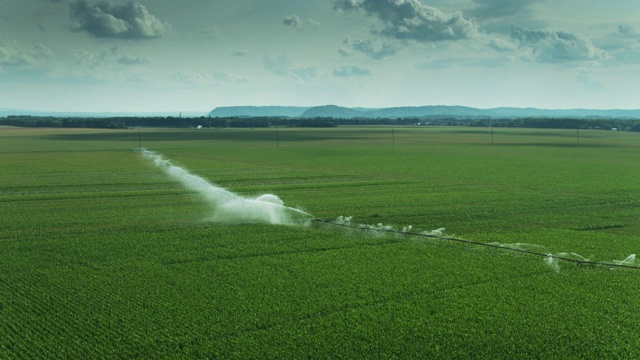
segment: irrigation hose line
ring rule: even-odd
[[[527,250],[480,242],[451,237],[428,234],[408,232],[390,229],[379,229],[363,226],[359,226],[340,223],[324,219],[315,218],[311,221],[342,227],[354,229],[358,229],[362,232],[367,231],[372,231],[389,233],[432,238],[472,245],[481,246],[505,250],[522,253],[569,262],[575,263],[578,265],[589,265],[615,267],[640,270],[640,266],[601,262],[586,260],[571,259],[560,256]]]

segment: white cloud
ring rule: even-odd
[[[510,51],[518,49],[518,44],[514,41],[496,37],[497,38],[491,38],[488,43],[488,46],[492,48],[497,51]]]
[[[117,59],[117,63],[123,65],[137,65],[146,64],[150,62],[146,59],[138,56],[126,55],[119,55]]]
[[[381,29],[375,29],[371,32],[385,37],[402,40],[413,40],[421,42],[427,42],[468,39],[476,37],[479,29],[476,23],[472,20],[464,18],[461,12],[444,13],[438,9],[425,5],[417,0],[334,0],[334,9],[350,12],[362,10],[369,16],[376,17],[383,25]]]
[[[637,42],[626,45],[624,48],[615,49],[617,50],[613,53],[615,59],[623,63],[634,64],[640,64],[640,42]]]
[[[157,18],[149,13],[146,7],[135,1],[130,1],[123,5],[114,4],[108,0],[102,1],[97,4],[92,6],[88,4],[86,0],[78,0],[70,4],[71,15],[72,19],[75,23],[73,27],[73,31],[84,31],[96,37],[108,37],[128,39],[144,39],[162,37],[167,31],[166,25]]]
[[[143,57],[126,54],[121,54],[119,49],[116,45],[112,47],[98,52],[92,52],[85,49],[78,49],[73,51],[77,62],[82,65],[93,67],[101,66],[108,67],[115,65],[122,65],[127,66],[148,64],[149,60]]]
[[[479,38],[479,28],[474,20],[465,18],[460,11],[444,12],[434,7],[428,6],[417,0],[333,0],[334,9],[347,13],[362,12],[366,15],[377,20],[370,30],[371,37],[362,39],[348,39],[345,43],[353,50],[366,54],[372,58],[379,60],[391,57],[403,49],[419,45],[435,46],[434,44]],[[343,56],[350,55],[350,49],[343,47],[337,51]]]
[[[200,85],[206,85],[211,83],[212,77],[209,73],[203,71],[197,70],[191,70],[189,71],[178,71],[171,74],[171,80],[181,83],[190,83]]]
[[[316,77],[318,72],[317,68],[313,66],[304,66],[295,63],[285,55],[280,55],[273,53],[267,53],[264,57],[264,67],[273,73],[280,76],[292,76],[300,80],[308,80]]]
[[[177,71],[171,74],[169,79],[175,84],[185,85],[187,86],[191,85],[206,86],[214,84],[246,84],[252,81],[251,78],[240,76],[228,71],[219,71],[211,72],[195,69],[197,70],[185,70]]]
[[[474,17],[485,19],[483,18],[494,18],[517,17],[530,16],[531,12],[531,8],[533,4],[540,2],[544,0],[473,0],[475,6],[464,13]]]
[[[371,71],[368,70],[357,66],[345,66],[338,68],[334,69],[333,74],[334,76],[339,77],[344,77],[363,76],[372,75]]]
[[[283,24],[289,26],[293,27],[299,30],[305,30],[319,27],[320,23],[312,19],[304,20],[296,15],[290,15],[292,16],[287,16],[283,18]]]
[[[588,61],[595,61],[607,59],[609,56],[607,52],[595,46],[589,38],[579,35],[558,31],[534,31],[513,27],[511,33],[511,38],[518,43],[520,48],[526,51],[531,59],[542,62],[556,63]]]
[[[218,71],[213,73],[213,78],[218,81],[225,83],[247,83],[251,81],[251,79],[247,77],[237,75],[233,73],[226,71]]]
[[[134,82],[140,84],[149,84],[157,79],[159,73],[151,68],[151,62],[145,57],[129,54],[123,54],[117,46],[98,51],[94,51],[83,48],[75,49],[71,51],[73,62],[71,66],[59,64],[51,67],[47,72],[47,77],[53,79],[84,83],[85,82],[93,83],[97,82],[105,85],[109,83],[113,83]],[[163,72],[160,76],[165,76]]]
[[[385,41],[378,38],[360,39],[352,39],[348,36],[343,43],[354,50],[365,54],[376,60],[380,60],[394,55],[401,50],[401,46],[395,42]],[[341,55],[346,57],[351,54],[351,51],[345,47],[342,47],[338,50]]]
[[[11,67],[21,67],[34,66],[40,63],[44,60],[54,57],[53,51],[47,46],[41,43],[37,43],[27,48],[25,48],[15,41],[7,41],[0,37],[0,66]]]

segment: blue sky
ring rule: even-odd
[[[236,0],[140,0],[136,1],[52,0],[0,0],[0,108],[52,111],[208,111],[218,106],[249,105],[278,105],[309,106],[330,104],[366,107],[437,105],[463,105],[484,108],[503,106],[551,108],[640,108],[640,3],[636,0],[433,0]]]

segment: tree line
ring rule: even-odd
[[[0,118],[0,125],[23,127],[85,128],[95,128],[118,129],[146,127],[191,128],[266,128],[275,126],[282,127],[333,127],[341,125],[425,125],[448,126],[490,127],[539,128],[566,129],[593,129],[631,131],[640,131],[640,120],[622,119],[550,118],[528,118],[506,119],[437,117],[429,118],[401,118],[397,119],[383,118],[355,118],[351,119],[335,118],[320,118],[298,119],[275,117],[229,117],[225,118],[195,117],[122,117],[100,118],[78,117],[50,117],[19,115],[14,115]]]
[[[191,128],[203,127],[208,128],[263,128],[275,126],[304,127],[336,127],[336,122],[329,119],[306,119],[302,120],[282,118],[260,117],[250,117],[244,118],[240,117],[220,118],[198,117],[187,118],[177,117],[117,117],[105,118],[71,117],[48,117],[21,115],[0,118],[0,125],[23,127],[83,128],[96,128],[119,129],[146,127]]]

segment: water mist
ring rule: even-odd
[[[211,220],[216,222],[233,223],[259,223],[293,225],[307,224],[313,219],[311,215],[301,210],[285,206],[283,202],[278,196],[270,194],[264,194],[254,198],[244,197],[209,182],[202,178],[192,174],[182,168],[172,164],[161,156],[141,148],[141,153],[173,179],[179,182],[183,187],[196,193],[213,209]]]

